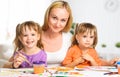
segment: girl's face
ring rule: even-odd
[[[82,34],[82,33],[76,35],[76,38],[78,42],[80,47],[84,48],[88,48],[92,46],[94,41],[95,35],[94,37],[94,32],[89,33],[91,32],[86,32]]]
[[[20,38],[19,38],[22,43],[24,47],[29,48],[31,48],[37,46],[37,41],[39,40],[40,36],[35,30],[31,29],[31,31],[27,26],[26,31],[24,29],[23,34]]]
[[[51,31],[52,29],[52,32],[61,32],[59,31],[63,30],[67,23],[69,16],[69,14],[65,8],[56,8],[52,9],[48,18],[48,24]]]

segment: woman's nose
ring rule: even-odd
[[[60,27],[60,21],[57,21],[56,26],[59,27]]]

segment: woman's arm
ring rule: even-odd
[[[13,57],[11,57],[8,62],[6,62],[3,66],[3,68],[13,68]]]

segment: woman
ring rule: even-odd
[[[71,36],[72,36],[69,32],[69,31],[71,27],[73,18],[72,19],[72,14],[69,4],[65,1],[63,1],[59,0],[61,1],[56,1],[51,4],[46,11],[44,19],[44,23],[42,27],[43,32],[42,37],[42,41],[44,45],[44,48],[47,54],[47,59],[48,67],[51,66],[57,66],[61,65],[62,60],[63,61],[66,54],[67,50],[69,47],[71,43]]]

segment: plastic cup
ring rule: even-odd
[[[45,68],[45,64],[43,63],[35,63],[33,64],[34,74],[40,74],[44,73]]]
[[[120,61],[118,62],[117,63],[118,74],[120,74]]]

